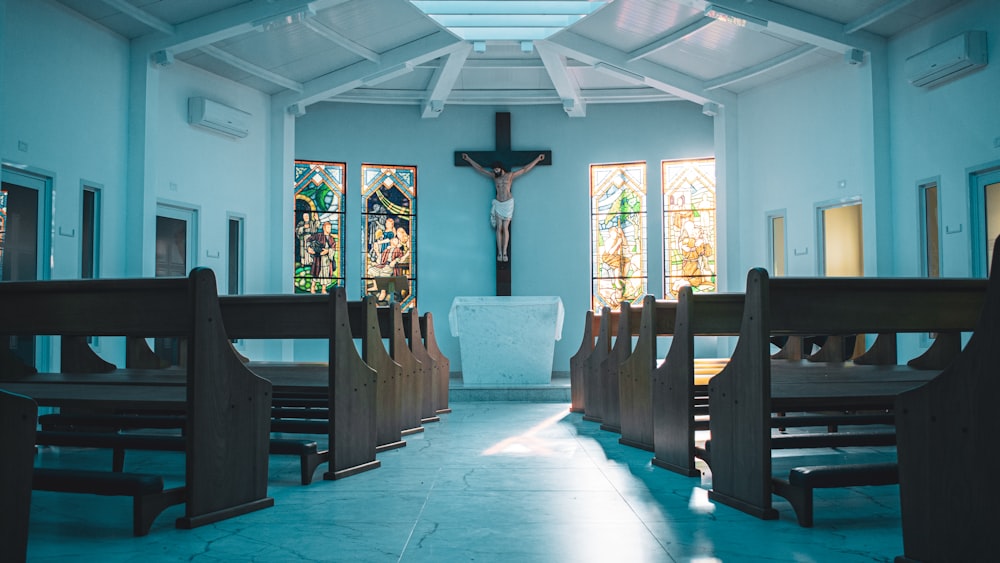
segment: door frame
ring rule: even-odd
[[[984,189],[986,185],[1000,182],[1000,161],[994,161],[966,169],[968,181],[969,199],[970,251],[971,273],[972,277],[981,278],[987,277],[989,256],[986,255],[987,251],[985,207],[985,198]]]
[[[37,248],[35,275],[37,280],[47,280],[51,278],[51,268],[53,257],[52,241],[54,225],[53,221],[54,175],[50,172],[25,166],[14,166],[4,162],[0,168],[0,181],[16,185],[26,189],[32,189],[38,191]],[[55,365],[54,348],[51,343],[52,336],[35,336],[35,367],[40,371],[50,371],[50,366]]]
[[[816,242],[817,254],[816,270],[818,276],[826,276],[825,261],[826,250],[825,247],[825,227],[824,212],[827,210],[855,205],[862,206],[863,204],[861,196],[852,196],[834,200],[830,200],[814,204],[816,223]],[[862,208],[861,236],[862,244],[862,253],[864,248],[863,207]],[[862,276],[864,271],[863,257],[862,255]]]

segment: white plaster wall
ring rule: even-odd
[[[767,267],[768,231],[767,212],[786,210],[787,276],[810,276],[819,273],[815,206],[860,197],[867,215],[874,204],[871,75],[867,65],[851,66],[837,58],[826,64],[744,93],[739,96],[740,220],[743,282],[735,291],[745,287],[745,272],[756,266]],[[874,232],[867,232],[867,220],[864,247],[867,268],[869,256],[874,256]]]
[[[264,206],[267,187],[267,167],[269,97],[262,93],[181,62],[176,62],[160,72],[160,107],[156,116],[160,153],[155,155],[155,191],[158,202],[198,210],[197,249],[194,257],[189,257],[189,267],[202,266],[214,269],[221,294],[227,286],[228,244],[228,213],[245,217],[245,293],[264,293],[269,291],[262,276],[253,274],[268,270],[263,250],[269,243],[270,235],[266,232]],[[188,101],[189,97],[206,97],[249,113],[249,135],[245,138],[235,138],[188,123]]]
[[[511,111],[513,149],[553,150],[552,166],[540,166],[514,182],[516,203],[512,247],[513,295],[559,295],[567,312],[562,339],[556,345],[554,371],[568,371],[570,358],[580,345],[584,312],[590,308],[590,247],[589,164],[646,160],[648,176],[649,292],[660,293],[662,282],[661,214],[659,161],[666,159],[713,156],[713,126],[711,118],[702,115],[700,106],[684,102],[651,104],[591,105],[585,119],[569,119],[559,106],[478,107],[449,105],[437,119],[421,119],[417,107],[322,103],[313,105],[296,123],[296,159],[346,161],[349,194],[347,202],[348,296],[355,300],[362,295],[358,279],[361,269],[360,167],[362,163],[413,165],[418,167],[418,311],[433,313],[438,340],[454,371],[461,371],[457,338],[452,337],[446,320],[454,296],[494,295],[495,237],[488,221],[489,204],[495,193],[491,181],[467,167],[454,167],[452,154],[457,150],[491,150],[494,146],[494,112]]]
[[[80,216],[81,181],[102,187],[102,233],[100,259],[102,277],[122,276],[123,259],[120,247],[124,230],[128,42],[54,2],[33,0],[6,0],[6,16],[0,37],[0,91],[0,156],[4,164],[53,178],[52,278],[74,278],[80,275]],[[25,143],[28,150],[20,150],[19,143]]]
[[[969,276],[973,274],[969,200],[969,171],[1000,164],[1000,149],[994,143],[1000,136],[1000,5],[994,0],[969,1],[945,14],[929,25],[912,30],[893,40],[889,45],[890,77],[893,197],[895,204],[894,225],[897,252],[895,256],[898,272],[903,275],[920,275],[920,262],[918,185],[927,179],[938,178],[941,221],[941,267],[943,276]],[[907,82],[903,73],[904,62],[907,57],[967,30],[986,30],[990,62],[985,68],[934,88],[917,88]],[[959,232],[945,235],[944,226]]]

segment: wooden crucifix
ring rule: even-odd
[[[511,147],[511,120],[509,112],[497,112],[495,116],[495,149],[491,151],[456,151],[454,155],[454,166],[471,166],[484,173],[494,169],[498,163],[507,175],[507,192],[512,182],[519,174],[526,172],[536,165],[551,165],[551,150],[524,150],[514,151]],[[513,198],[508,203],[495,200],[491,212],[497,231],[496,294],[498,296],[511,296],[511,287],[510,220],[503,224],[496,219],[502,219],[503,211],[499,204],[508,204],[510,216],[513,212]],[[497,186],[497,198],[502,200],[501,193],[502,189],[499,179],[494,179]],[[502,235],[505,243],[500,243]],[[506,231],[501,235],[501,228]]]

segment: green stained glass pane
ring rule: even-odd
[[[622,301],[637,301],[646,291],[646,163],[632,163],[591,165],[591,187],[592,308],[596,311],[605,306],[617,309]]]
[[[296,160],[294,171],[294,242],[294,292],[299,293],[325,293],[335,286],[344,285],[344,242],[343,231],[344,221],[345,175],[346,167],[345,163]]]
[[[416,167],[408,166],[362,165],[363,242],[363,255],[364,272],[362,276],[362,285],[366,294],[374,295],[381,305],[397,300],[405,311],[416,305],[416,212]]]
[[[717,290],[716,267],[716,198],[715,159],[696,159],[698,160],[666,161],[662,162],[664,254],[664,296],[668,299],[676,299],[680,287],[690,284],[695,292],[713,292]]]

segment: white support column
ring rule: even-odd
[[[130,57],[129,81],[126,210],[125,275],[139,277],[151,277],[155,274],[156,198],[156,156],[161,137],[156,134],[158,117],[160,69],[151,64],[148,54],[143,50],[133,50]]]
[[[741,226],[740,205],[738,134],[738,115],[737,102],[720,106],[714,117],[714,140],[716,163],[717,248],[722,249],[722,259],[717,261],[717,282],[719,291],[740,291],[744,289],[747,265],[741,263],[740,230]]]

